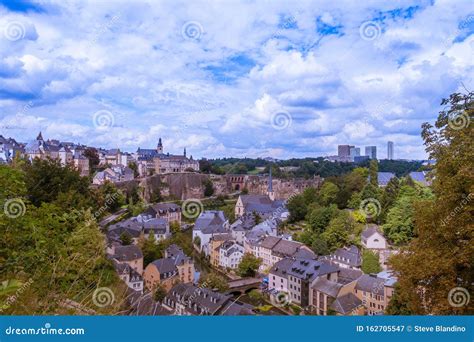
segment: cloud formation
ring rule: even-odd
[[[356,3],[352,1],[251,2],[173,1],[156,2],[88,1],[67,2],[59,1],[45,2],[20,1],[14,6],[0,1],[0,134],[28,142],[42,129],[44,137],[133,151],[140,147],[153,147],[161,135],[167,151],[177,153],[185,147],[195,157],[243,156],[284,158],[336,154],[337,144],[378,145],[379,157],[385,157],[387,140],[395,141],[397,158],[426,158],[419,131],[422,122],[436,119],[441,98],[464,88],[473,89],[474,15],[470,1],[409,1]],[[113,116],[113,125],[104,129],[94,125],[94,113],[108,110]],[[290,115],[282,128],[275,124],[275,116]]]

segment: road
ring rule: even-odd
[[[113,221],[123,214],[128,211],[128,208],[122,208],[115,213],[110,215],[99,222],[99,224],[102,228],[103,227],[107,225],[111,222]]]

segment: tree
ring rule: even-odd
[[[143,262],[143,266],[145,267],[152,262],[163,257],[165,247],[161,244],[158,244],[155,237],[153,232],[150,232],[148,239],[144,239],[142,243],[142,251],[144,259]]]
[[[122,245],[127,246],[125,245],[130,245],[132,242],[132,240],[130,236],[127,232],[123,232],[120,236],[120,238]]]
[[[339,189],[335,184],[331,182],[325,181],[319,192],[319,201],[321,205],[326,206],[327,206],[334,203],[336,198],[339,191]]]
[[[288,208],[290,214],[289,218],[289,222],[296,222],[304,219],[307,213],[307,207],[303,196],[301,195],[296,195],[292,197],[291,197],[287,204],[287,208]]]
[[[251,302],[255,305],[260,305],[263,301],[263,294],[259,291],[255,289],[254,289],[250,291],[248,295]]]
[[[89,170],[91,175],[93,174],[100,162],[100,160],[97,149],[92,147],[89,147],[84,150],[83,154],[89,161]]]
[[[155,291],[153,295],[153,299],[158,302],[162,302],[164,298],[165,298],[167,294],[166,290],[163,285],[159,284],[158,284],[155,289]]]
[[[321,235],[321,236],[327,243],[329,251],[332,252],[338,248],[348,245],[350,242],[350,234],[353,230],[355,225],[354,221],[350,214],[346,211],[340,211],[338,215],[331,220],[328,227]]]
[[[364,250],[362,254],[362,263],[361,268],[363,272],[368,274],[373,273],[379,273],[382,269],[379,263],[379,257],[376,253],[369,250]]]
[[[369,180],[370,184],[374,186],[374,187],[378,187],[378,163],[376,159],[372,159],[370,160],[369,169]]]
[[[394,177],[389,180],[387,185],[384,189],[381,199],[381,208],[380,219],[383,223],[389,210],[395,202],[399,194],[400,188],[400,183],[398,177]]]
[[[389,315],[412,315],[413,313],[409,308],[406,301],[405,301],[401,298],[400,291],[400,287],[398,283],[396,283],[394,289],[393,295],[389,302],[389,303],[386,309],[386,314]]]
[[[255,276],[256,273],[262,262],[263,261],[259,258],[255,257],[254,255],[250,253],[246,253],[242,258],[237,270],[237,273],[242,277],[251,277]]]
[[[474,301],[465,301],[458,306],[451,305],[456,298],[449,291],[460,286],[468,293],[473,293],[474,273],[472,266],[474,226],[473,222],[474,204],[471,197],[474,190],[474,172],[472,172],[472,162],[474,158],[474,146],[471,141],[474,134],[474,112],[473,105],[474,93],[471,92],[465,95],[457,93],[451,95],[449,99],[444,99],[441,104],[447,107],[440,112],[434,127],[426,122],[422,127],[422,136],[430,159],[435,160],[435,176],[432,186],[435,196],[433,200],[423,200],[414,202],[414,227],[417,235],[403,251],[390,260],[398,278],[400,299],[405,303],[409,311],[418,314],[450,315],[455,314],[472,314],[474,307]]]
[[[333,204],[332,206],[326,207],[317,206],[312,208],[310,212],[307,214],[306,219],[307,222],[312,231],[318,234],[324,232],[328,225],[331,219],[336,215],[338,211],[337,206]]]
[[[312,251],[318,255],[327,255],[329,254],[329,250],[327,242],[322,237],[319,237],[315,238],[311,246]]]
[[[204,287],[212,290],[216,289],[220,292],[226,292],[229,288],[227,281],[221,276],[213,272],[212,272],[205,275],[199,279],[199,285],[200,287]]]
[[[139,173],[137,164],[135,163],[137,162],[130,162],[129,161],[128,166],[132,171],[133,169],[134,174],[134,178],[135,178],[139,177]]]
[[[81,177],[79,171],[70,165],[62,166],[58,159],[43,159],[35,158],[31,163],[24,166],[25,180],[28,194],[32,203],[36,206],[40,206],[42,202],[50,203],[56,200],[60,193],[65,193],[69,192],[75,196],[79,196],[84,199],[93,201],[89,187],[89,180],[85,177]],[[91,201],[89,206],[93,206]]]
[[[206,178],[203,182],[204,188],[204,196],[209,197],[213,195],[214,194],[214,190],[212,181],[210,179]]]

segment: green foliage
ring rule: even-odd
[[[326,181],[323,185],[319,191],[319,203],[324,206],[330,205],[330,204],[335,202],[335,200],[339,191],[339,188],[333,183]]]
[[[416,234],[403,252],[391,258],[392,266],[398,276],[400,301],[412,314],[457,315],[473,314],[472,300],[464,306],[453,307],[448,300],[448,291],[455,287],[463,287],[472,293],[472,285],[474,281],[474,273],[472,268],[474,227],[473,223],[474,201],[473,202],[474,176],[472,169],[474,157],[474,145],[471,140],[474,135],[474,108],[473,104],[474,92],[466,94],[455,93],[441,103],[444,108],[439,114],[434,127],[427,123],[423,124],[422,136],[430,159],[436,160],[435,171],[432,187],[435,197],[431,199],[414,201],[413,220]],[[464,120],[467,124],[460,128],[459,123]]]
[[[221,276],[216,273],[212,272],[205,275],[199,279],[199,285],[200,287],[204,287],[212,290],[216,289],[220,292],[226,292],[229,288],[227,281]]]
[[[158,302],[162,302],[164,298],[165,298],[167,293],[165,288],[160,284],[158,284],[155,289],[155,291],[153,295],[153,299]]]
[[[79,172],[70,165],[63,167],[58,159],[46,159],[44,160],[36,158],[31,163],[24,166],[25,177],[24,177],[27,189],[27,192],[30,197],[32,203],[36,206],[40,206],[42,202],[50,203],[56,200],[61,193],[69,193],[71,197],[80,197],[79,203],[90,203],[87,207],[92,206],[92,196],[89,189],[89,179],[85,177],[81,177]]]
[[[134,178],[135,178],[139,177],[139,173],[137,164],[135,163],[137,162],[130,162],[129,161],[128,166],[132,171],[133,169],[134,174]]]
[[[130,245],[132,243],[132,239],[128,233],[127,232],[123,232],[120,236],[120,238],[122,245],[127,246],[125,245]]]
[[[388,315],[412,315],[414,314],[407,304],[407,302],[401,297],[401,293],[399,283],[395,284],[394,292],[392,297],[390,300],[385,312]]]
[[[84,151],[83,155],[89,160],[89,170],[91,175],[95,174],[94,173],[97,169],[100,162],[99,154],[98,153],[97,149],[92,147],[87,147]]]
[[[263,303],[263,294],[259,291],[254,289],[250,291],[248,295],[250,300],[251,301],[253,305],[259,305]]]
[[[374,186],[374,187],[378,187],[378,163],[376,159],[372,159],[371,161],[370,159],[369,170],[369,180],[370,184]]]
[[[329,254],[329,250],[327,242],[323,238],[319,237],[316,237],[311,245],[311,249],[314,250],[312,251],[318,255],[327,255]]]
[[[321,234],[321,238],[322,238],[326,241],[329,251],[332,252],[341,247],[348,245],[350,242],[350,235],[353,231],[355,227],[355,222],[352,217],[351,214],[346,211],[340,211],[330,222],[328,228]]]
[[[289,222],[296,222],[304,219],[307,213],[307,205],[306,205],[304,197],[301,195],[296,195],[292,197],[291,197],[287,204],[287,208],[288,208],[290,214],[289,217]]]
[[[204,195],[205,197],[209,197],[213,195],[214,193],[214,189],[212,181],[210,179],[206,178],[203,182],[204,188]]]
[[[238,267],[237,272],[241,277],[250,277],[255,276],[256,273],[262,262],[262,260],[249,253],[245,253]]]
[[[328,207],[315,206],[311,208],[311,211],[307,214],[306,219],[307,222],[312,231],[318,234],[323,232],[327,227],[331,219],[336,215],[338,211],[337,207],[334,204]]]
[[[379,263],[379,258],[378,254],[369,250],[364,250],[362,253],[362,263],[361,268],[363,272],[368,274],[373,273],[378,273],[383,270],[382,269]]]

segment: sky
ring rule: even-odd
[[[50,1],[0,0],[0,134],[24,142],[32,141],[41,130],[43,137],[133,152],[138,148],[154,148],[161,136],[165,152],[182,153],[184,147],[193,158],[240,157],[272,157],[280,159],[335,155],[338,143],[360,146],[363,155],[365,145],[377,145],[379,158],[386,158],[388,140],[395,142],[395,159],[427,159],[420,133],[422,122],[434,122],[439,112],[441,99],[454,92],[463,92],[474,89],[474,6],[472,1],[230,1]]]

